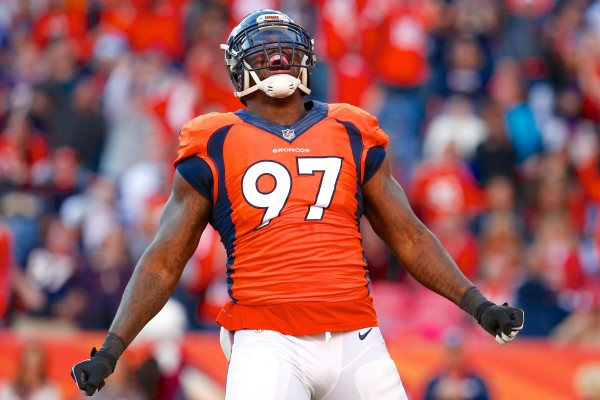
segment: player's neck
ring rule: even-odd
[[[304,106],[304,100],[301,93],[297,92],[286,98],[272,98],[260,93],[247,101],[249,111],[263,119],[281,125],[291,125],[298,121],[308,112]]]

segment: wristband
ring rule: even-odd
[[[474,286],[466,291],[462,298],[460,302],[460,308],[462,309],[472,316],[479,322],[483,313],[490,307],[495,304],[491,302]]]
[[[104,351],[114,357],[115,357],[117,361],[124,351],[126,346],[122,340],[116,335],[112,333],[108,333],[101,347],[100,351]]]

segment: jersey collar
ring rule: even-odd
[[[242,109],[235,112],[238,117],[245,122],[258,128],[274,135],[290,143],[323,119],[327,117],[328,113],[328,108],[327,104],[312,100],[305,103],[305,108],[310,111],[295,123],[290,125],[282,125],[264,120],[246,109]]]

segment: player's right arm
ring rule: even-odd
[[[154,239],[141,257],[127,286],[117,312],[101,349],[97,352],[93,349],[91,358],[76,364],[72,370],[72,376],[83,393],[90,396],[104,385],[104,379],[112,373],[120,355],[142,329],[163,307],[173,292],[189,259],[196,249],[201,235],[209,220],[212,208],[212,204],[189,184],[179,173],[175,172],[172,192],[164,208],[157,233]]]

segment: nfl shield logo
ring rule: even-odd
[[[283,130],[282,131],[282,135],[284,139],[289,140],[294,139],[295,137],[295,133],[293,129],[285,129]]]

